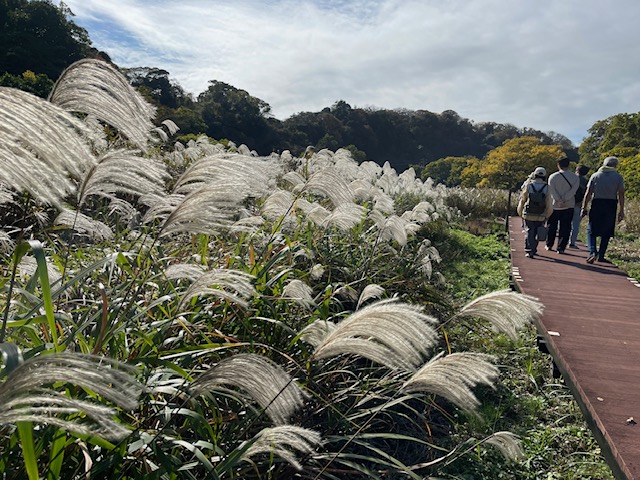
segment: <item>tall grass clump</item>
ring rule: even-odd
[[[8,397],[1,415],[5,443],[0,449],[0,469],[6,478],[100,478],[114,475],[120,478],[426,478],[483,447],[494,448],[514,463],[523,457],[517,436],[498,430],[451,445],[445,441],[456,422],[481,416],[482,392],[500,383],[501,369],[491,354],[454,350],[444,327],[460,323],[471,329],[493,329],[511,336],[538,315],[543,307],[533,298],[502,290],[462,303],[445,291],[440,247],[428,234],[457,218],[447,189],[417,179],[412,169],[398,175],[388,164],[356,163],[347,150],[323,150],[300,159],[286,152],[261,158],[244,146],[214,144],[204,137],[171,146],[168,140],[176,130],[170,122],[154,128],[152,110],[114,68],[87,59],[64,71],[47,102],[7,88],[0,89],[0,200],[9,213],[1,230],[3,313],[2,341],[4,366],[1,389]]]

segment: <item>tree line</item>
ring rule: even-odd
[[[217,80],[210,80],[207,90],[195,96],[187,92],[160,67],[121,68],[132,85],[138,88],[158,108],[157,123],[170,118],[180,127],[179,135],[186,138],[204,133],[212,138],[244,144],[261,155],[288,150],[299,156],[309,146],[319,149],[348,148],[357,160],[372,160],[380,164],[388,162],[399,172],[413,166],[421,176],[451,185],[488,186],[509,186],[521,178],[508,182],[501,176],[490,173],[501,161],[496,158],[508,151],[518,156],[522,171],[532,158],[541,160],[540,151],[553,155],[560,152],[595,169],[604,156],[613,154],[621,157],[621,168],[631,186],[630,194],[638,194],[640,177],[640,114],[620,114],[595,123],[578,149],[563,134],[492,122],[474,122],[449,109],[440,113],[423,110],[356,108],[341,99],[317,112],[299,112],[283,120],[274,118],[269,104],[246,91]],[[63,69],[78,59],[90,57],[111,61],[109,55],[94,48],[87,31],[73,22],[73,12],[63,3],[56,7],[50,0],[0,0],[0,44],[7,46],[0,53],[0,85],[19,88],[45,98]]]

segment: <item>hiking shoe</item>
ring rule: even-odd
[[[570,243],[569,248],[574,249],[579,249],[579,247],[575,244],[571,244]]]
[[[589,255],[586,260],[587,263],[592,264],[594,263],[597,257],[597,255],[592,253],[592,254]]]

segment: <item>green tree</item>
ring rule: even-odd
[[[85,57],[91,51],[91,43],[87,31],[74,23],[70,18],[74,14],[62,1],[58,7],[49,0],[0,0],[0,71],[20,76],[24,72],[29,71],[45,75],[51,79],[57,79],[63,70],[72,63]]]
[[[476,186],[512,189],[517,189],[528,175],[538,166],[544,166],[549,174],[556,170],[556,162],[564,153],[560,145],[546,145],[541,143],[539,138],[533,137],[521,137],[505,141],[502,146],[490,151],[480,163],[479,172],[481,179]]]
[[[602,160],[608,156],[617,156],[620,160],[619,170],[625,179],[625,186],[628,196],[633,197],[640,195],[640,160],[640,113],[629,114],[624,112],[596,122],[589,130],[589,134],[579,147],[580,161],[590,166],[593,170],[597,170],[601,165]]]
[[[46,98],[51,90],[54,82],[45,74],[36,74],[28,69],[20,75],[14,75],[7,73],[0,75],[0,86],[4,86],[18,89],[32,93],[42,98]]]
[[[193,134],[198,134],[205,133],[207,127],[198,111],[184,106],[181,106],[176,109],[173,109],[165,107],[160,107],[156,118],[161,121],[168,119],[172,120],[180,129],[179,133],[182,135]]]
[[[474,161],[479,161],[476,157],[466,156],[468,157],[457,157],[449,156],[430,163],[423,168],[421,174],[422,179],[432,178],[437,183],[441,183],[451,187],[461,185],[462,183],[462,173],[469,164]]]
[[[476,187],[480,182],[482,178],[481,173],[481,167],[482,163],[480,159],[472,158],[468,163],[461,173],[461,186],[466,187]]]
[[[162,69],[149,67],[138,67],[132,68],[122,69],[130,84],[144,90],[147,94],[146,96],[152,103],[176,109],[182,106],[190,108],[194,108],[194,101],[191,95],[185,92],[183,88],[176,82],[170,79],[168,71]]]
[[[260,152],[270,151],[274,150],[272,129],[267,119],[270,115],[270,108],[269,104],[258,98],[252,96],[247,92],[220,81],[211,80],[207,90],[198,96],[198,105],[207,128],[205,133],[209,136],[216,139],[227,138],[237,143],[243,143]]]
[[[640,198],[640,154],[629,157],[621,158],[618,170],[622,175],[625,181],[625,194],[631,198]]]

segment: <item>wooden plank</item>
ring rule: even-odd
[[[640,479],[640,289],[637,283],[613,265],[600,263],[586,264],[587,248],[579,243],[580,250],[567,249],[564,255],[545,250],[542,242],[535,259],[526,258],[524,254],[524,238],[519,217],[511,217],[509,221],[513,282],[520,291],[539,298],[546,308],[537,326],[566,382],[581,408],[616,478],[627,480]]]

